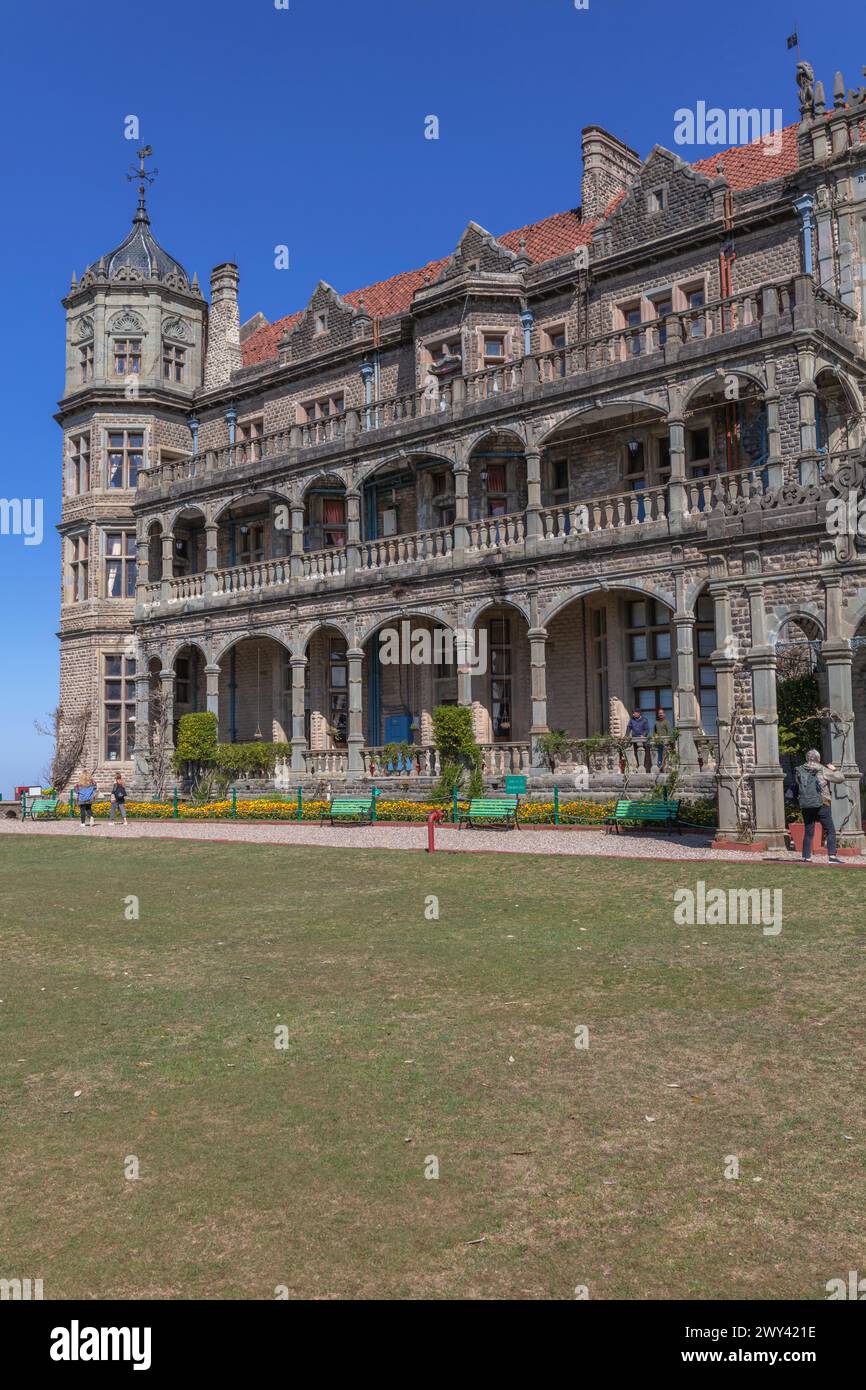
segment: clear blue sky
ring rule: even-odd
[[[0,497],[44,497],[45,541],[29,548],[19,536],[0,536],[0,790],[38,779],[49,749],[31,725],[57,702],[58,540],[61,440],[53,415],[63,385],[64,323],[60,302],[71,276],[125,235],[134,209],[134,189],[124,178],[135,146],[123,138],[124,116],[136,114],[160,172],[149,199],[154,232],[206,287],[211,267],[228,258],[240,263],[242,317],[261,309],[270,320],[304,305],[319,277],[346,291],[450,252],[470,217],[496,234],[579,203],[579,132],[584,124],[601,123],[645,155],[656,141],[673,148],[674,111],[702,100],[711,106],[782,107],[786,124],[798,118],[793,57],[784,44],[798,18],[802,51],[828,85],[841,64],[849,87],[861,83],[866,54],[866,8],[861,0],[797,6],[796,0],[727,0],[721,7],[684,0],[595,0],[582,12],[569,0],[467,0],[445,5],[414,0],[293,0],[285,11],[267,0],[58,3],[6,6],[0,106],[5,215],[2,219],[4,444],[0,461]],[[423,139],[424,117],[435,113],[441,123],[438,142]],[[288,244],[292,268],[276,271],[273,247]],[[692,160],[712,151],[703,147],[681,153]]]

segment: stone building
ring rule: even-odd
[[[858,762],[866,758],[866,568],[856,511],[863,484],[866,285],[866,89],[848,93],[838,74],[831,106],[804,63],[798,73],[802,119],[774,141],[733,148],[691,165],[658,144],[645,159],[597,126],[584,130],[582,206],[497,237],[470,221],[447,258],[349,294],[320,281],[305,309],[271,324],[260,313],[241,323],[236,265],[213,270],[210,302],[152,236],[142,185],[131,234],[89,268],[68,292],[63,482],[62,707],[91,711],[83,762],[106,778],[118,767],[141,790],[149,785],[154,707],[162,706],[168,740],[183,712],[214,710],[223,741],[270,740],[291,745],[278,779],[357,782],[387,773],[386,743],[415,744],[413,776],[434,775],[431,710],[447,701],[470,706],[489,779],[522,770],[540,787],[552,776],[536,740],[551,728],[591,742],[580,761],[592,791],[616,785],[629,710],[667,710],[676,722],[680,786],[697,795],[718,790],[721,828],[733,833],[746,817],[774,845],[785,827],[775,688],[780,652],[799,642],[817,670],[826,710],[825,750],[847,773],[833,808],[846,842],[862,843]],[[382,632],[416,636],[470,631],[485,662],[443,642],[423,662],[383,660]]]

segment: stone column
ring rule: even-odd
[[[531,681],[531,722],[530,733],[532,764],[533,770],[546,770],[548,765],[546,757],[540,752],[537,742],[538,737],[549,732],[547,719],[546,664],[546,653],[547,629],[533,624],[527,632],[530,645]]]
[[[219,719],[219,678],[221,671],[219,664],[207,663],[204,668],[206,680],[206,712],[214,714],[217,720],[217,728]]]
[[[160,592],[160,597],[164,602],[170,597],[171,581],[173,577],[173,559],[174,537],[172,533],[164,533],[162,537],[162,578]]]
[[[537,542],[542,534],[541,509],[542,509],[540,451],[535,448],[526,451],[527,485],[526,530],[527,552],[534,552],[537,547]]]
[[[687,509],[687,496],[684,484],[686,475],[685,454],[685,432],[683,419],[677,410],[668,415],[669,437],[669,449],[671,470],[668,490],[669,496],[669,521],[679,521]]]
[[[360,494],[356,489],[346,492],[347,542],[347,572],[350,576],[361,564],[361,553],[360,542],[361,538],[360,523]]]
[[[134,783],[142,788],[150,787],[151,778],[149,756],[150,716],[150,680],[145,661],[145,669],[136,668],[135,686],[136,708],[136,724],[134,758]]]
[[[781,488],[784,478],[781,438],[780,409],[780,394],[777,388],[776,361],[770,358],[765,364],[767,387],[765,398],[767,423],[768,452],[767,471],[768,490],[773,491]]]
[[[167,754],[171,754],[174,750],[174,701],[175,671],[171,669],[162,669],[159,674],[161,694],[165,710],[166,730],[165,746]]]
[[[306,771],[305,754],[308,747],[305,732],[305,695],[307,659],[304,655],[294,655],[289,659],[292,675],[292,735],[291,739],[292,755],[291,762],[292,770],[302,773]]]
[[[718,721],[718,752],[717,775],[719,836],[734,838],[739,830],[737,807],[737,786],[738,764],[732,731],[735,703],[736,646],[732,628],[730,592],[726,585],[714,585],[711,589],[714,605],[716,646],[711,659],[716,673]]]
[[[850,642],[841,636],[842,618],[842,596],[841,577],[833,575],[825,579],[827,639],[822,643],[821,654],[827,669],[828,707],[836,717],[830,719],[828,731],[832,760],[836,767],[845,774],[845,782],[834,786],[832,808],[833,817],[842,845],[857,847],[862,854],[866,845],[862,824],[860,796],[860,773],[855,754],[852,674],[853,651]]]
[[[364,744],[362,702],[363,650],[352,645],[347,649],[349,706],[348,711],[348,770],[350,775],[360,775],[363,771],[362,749]]]
[[[205,593],[210,594],[216,592],[216,571],[218,567],[218,526],[216,522],[208,521],[205,525],[206,553],[205,574]]]
[[[749,601],[752,644],[746,658],[752,679],[754,726],[755,765],[753,773],[755,837],[767,841],[770,846],[784,848],[786,843],[785,829],[784,776],[779,759],[778,722],[776,676],[777,661],[775,647],[767,643],[763,583],[757,580],[745,584]]]
[[[817,387],[814,378],[815,356],[809,348],[799,348],[798,352],[800,383],[796,388],[799,416],[800,448],[800,482],[804,485],[819,482],[819,472],[817,446],[816,410]]]
[[[303,576],[304,524],[304,508],[303,503],[296,502],[291,505],[291,537],[290,574],[292,578],[299,578]]]
[[[684,610],[684,587],[682,575],[676,575],[677,609],[673,616],[676,640],[674,679],[677,698],[677,714],[676,723],[678,733],[676,751],[680,770],[687,776],[698,774],[699,764],[695,739],[700,730],[700,717],[695,688],[694,637],[695,615]]]
[[[468,536],[467,525],[469,518],[469,463],[462,463],[453,465],[455,485],[454,555],[456,563],[459,563],[458,556],[462,559],[462,555],[468,545]]]

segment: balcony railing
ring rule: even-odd
[[[676,343],[683,350],[756,325],[765,333],[776,324],[789,328],[793,310],[812,306],[815,324],[855,343],[859,330],[856,312],[806,276],[777,281],[633,327],[622,327],[558,349],[533,354],[452,378],[433,394],[427,386],[313,421],[307,421],[263,435],[253,443],[241,442],[162,463],[160,467],[140,472],[139,490],[207,477],[233,467],[258,471],[294,452],[330,446],[336,451],[350,445],[360,435],[368,435],[411,420],[431,425],[441,418],[450,419],[455,410],[509,396],[537,386],[580,377],[619,364],[633,364],[638,368]]]
[[[451,566],[455,561],[455,533],[462,528],[466,546],[456,557],[463,564],[494,553],[533,554],[561,553],[562,546],[594,544],[594,537],[614,532],[639,536],[642,531],[660,527],[669,532],[670,488],[665,486],[540,509],[535,527],[529,528],[529,513],[523,512],[471,520],[459,526],[444,527],[300,553],[298,579],[292,576],[292,556],[273,558],[170,579],[167,590],[159,580],[140,585],[139,598],[147,607],[165,601],[182,602],[210,595],[225,596],[253,593],[306,580],[339,580],[351,571],[362,577],[412,565]],[[682,480],[683,521],[691,526],[713,512],[740,510],[767,490],[766,469],[748,468],[734,472]],[[849,458],[848,454],[829,457],[826,463],[831,472],[836,458]]]
[[[453,551],[453,527],[442,527],[431,530],[392,536],[360,543],[361,562],[359,567],[361,571],[376,571],[394,566],[443,558]]]
[[[674,743],[661,745],[652,738],[623,740],[611,737],[586,752],[578,746],[566,763],[558,761],[554,770],[558,776],[573,776],[576,769],[586,769],[587,786],[604,784],[628,774],[664,775],[673,765]],[[357,777],[378,781],[416,778],[439,779],[442,769],[440,755],[433,746],[412,744],[407,751],[395,751],[393,746],[363,746],[360,750],[361,769]],[[500,780],[509,775],[530,775],[532,771],[532,751],[530,741],[480,743],[483,777],[489,781]],[[303,749],[304,774],[321,779],[349,777],[349,755],[346,746],[329,749]],[[698,775],[712,774],[717,768],[717,738],[712,735],[699,733],[693,737],[698,755]],[[281,760],[276,767],[276,783],[287,789],[297,775],[287,760]],[[664,754],[661,768],[657,760],[660,746]]]

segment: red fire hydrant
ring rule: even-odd
[[[435,841],[434,837],[435,831],[435,824],[444,818],[444,813],[439,809],[428,814],[427,821],[427,831],[428,835],[427,852],[431,853],[435,852]]]

